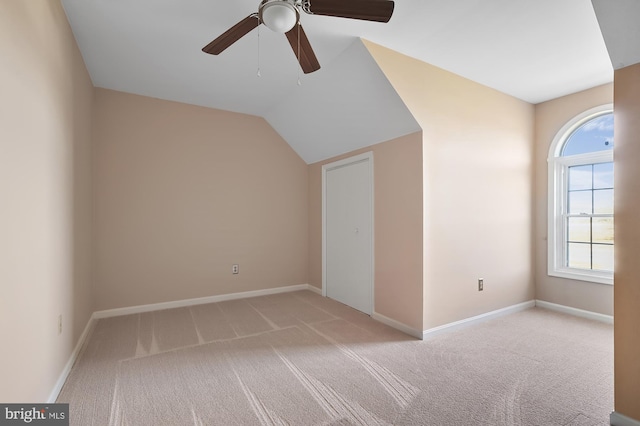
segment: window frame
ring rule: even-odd
[[[564,145],[574,131],[587,122],[599,116],[613,113],[613,104],[606,104],[588,110],[575,117],[565,124],[555,136],[549,149],[548,164],[548,230],[547,234],[548,246],[548,275],[558,277],[604,284],[613,285],[613,272],[581,269],[565,266],[567,243],[567,233],[565,215],[568,193],[568,168],[572,166],[613,162],[613,150],[593,152],[568,156],[560,156]]]

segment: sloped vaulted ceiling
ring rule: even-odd
[[[321,78],[303,85],[277,104],[264,115],[266,119],[307,163],[311,163],[420,130],[419,125],[378,66],[360,39],[355,39],[351,45],[335,60],[321,72]]]
[[[299,67],[285,36],[274,33],[262,26],[251,32],[218,56],[204,54],[200,49],[238,21],[257,11],[260,0],[61,0],[94,85],[98,87],[264,117],[308,163],[416,130],[416,123],[359,41],[360,37],[532,103],[540,102],[612,81],[612,69],[591,3],[584,0],[547,0],[525,1],[501,0],[397,0],[393,17],[388,24],[303,14],[301,20],[322,67],[321,71],[300,76],[302,85],[298,86]]]
[[[199,50],[228,27],[256,9],[258,3],[244,0],[231,3],[157,0],[151,5],[144,1],[63,0],[64,7],[95,86],[154,97],[261,116],[286,140],[305,162],[310,163],[416,131],[421,129],[357,36],[317,29],[318,20],[349,21],[354,28],[382,24],[307,15],[303,19],[322,68],[312,74],[301,75],[296,59],[284,35],[275,33],[263,26],[253,31],[218,56],[206,55]]]

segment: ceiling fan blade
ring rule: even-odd
[[[305,74],[320,70],[320,65],[317,59],[304,30],[299,23],[286,33],[286,36],[299,62],[302,69]]]
[[[380,22],[388,22],[393,14],[394,8],[394,1],[386,0],[302,0],[302,10],[310,14],[331,16]]]
[[[229,29],[202,49],[203,52],[215,55],[219,54],[241,38],[259,25],[260,21],[257,14],[255,13],[245,18]]]

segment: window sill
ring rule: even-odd
[[[608,273],[604,272],[600,273],[596,272],[586,272],[579,270],[567,268],[565,269],[560,269],[552,270],[548,271],[548,275],[551,276],[570,279],[584,281],[601,284],[610,285],[614,285],[613,278],[613,274]]]

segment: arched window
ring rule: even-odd
[[[614,211],[613,148],[614,142],[612,105],[605,105],[585,112],[567,123],[555,137],[549,152],[549,213],[548,246],[548,275],[608,284],[613,284],[614,255]]]

